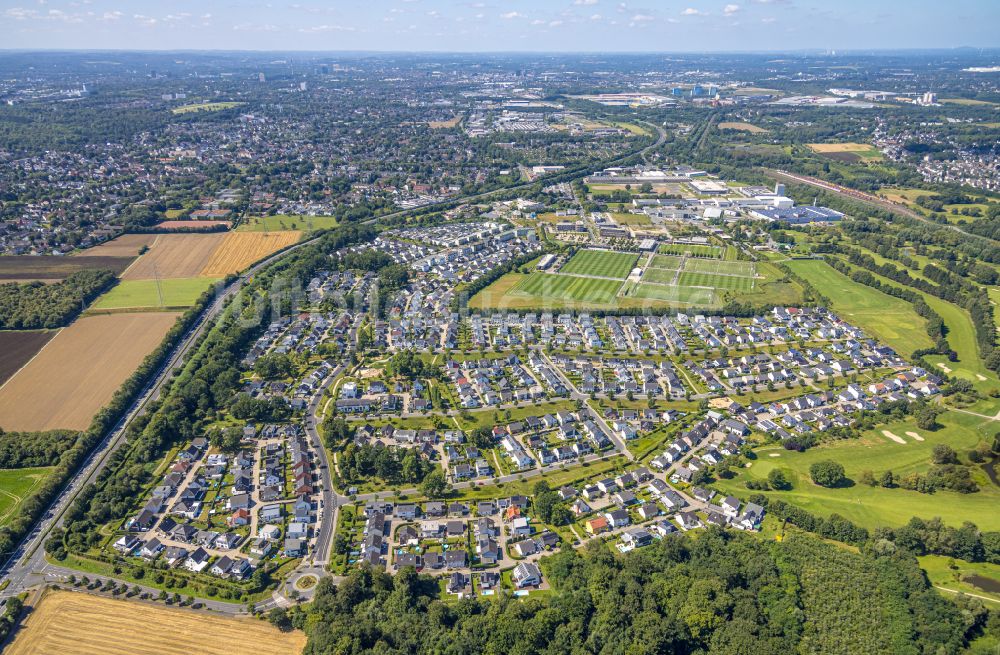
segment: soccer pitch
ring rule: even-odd
[[[717,275],[710,273],[682,271],[678,281],[679,286],[702,287],[743,291],[752,291],[754,284],[754,278],[728,275]]]
[[[748,277],[753,277],[755,273],[755,265],[753,262],[737,261],[730,261],[699,259],[690,258],[685,261],[684,272],[695,272]]]
[[[622,283],[618,281],[595,278],[588,278],[555,274],[541,273],[533,273],[511,290],[511,295],[528,295],[548,299],[577,302],[583,302],[609,304],[613,303],[616,295]]]
[[[682,258],[678,256],[662,255],[654,255],[650,264],[649,263],[649,268],[677,270],[681,267]]]
[[[595,250],[580,250],[560,269],[561,273],[619,279],[624,280],[632,270],[638,258],[638,253]]]

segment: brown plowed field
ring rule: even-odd
[[[243,270],[255,262],[283,248],[299,241],[302,232],[296,231],[279,231],[277,232],[231,232],[226,234],[222,243],[199,274],[203,276],[220,277]]]
[[[105,243],[74,254],[74,256],[82,257],[103,256],[122,256],[133,257],[138,256],[140,249],[153,243],[158,235],[154,234],[125,234]]]
[[[32,611],[6,652],[11,655],[297,655],[302,652],[306,641],[304,633],[297,631],[283,633],[266,622],[248,618],[232,618],[144,603],[110,599],[77,592],[49,592]]]
[[[4,383],[38,352],[56,333],[55,331],[0,331],[0,386]]]
[[[0,427],[9,430],[36,431],[55,429],[86,429],[97,411],[108,402],[121,384],[160,342],[179,314],[148,312],[89,316],[81,318],[59,332],[38,355],[0,388]]]
[[[147,253],[142,256],[121,276],[123,280],[135,280],[161,278],[191,278],[199,275],[223,240],[226,235],[219,233],[211,234],[159,234]]]
[[[111,256],[73,257],[46,255],[0,256],[0,283],[26,280],[61,280],[73,273],[82,270],[104,269],[112,271],[117,274],[126,269],[134,261],[137,251],[127,257]]]

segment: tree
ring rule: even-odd
[[[877,482],[872,471],[867,469],[860,474],[859,481],[863,484],[872,487],[876,486]]]
[[[932,454],[932,462],[939,465],[944,464],[957,464],[958,460],[956,452],[951,447],[946,444],[938,444],[933,447]]]
[[[893,474],[891,470],[886,470],[882,475],[879,480],[879,485],[884,488],[892,488],[894,485],[894,478]]]
[[[842,465],[832,460],[824,460],[816,462],[810,466],[810,475],[813,482],[818,485],[831,488],[841,485],[846,481],[845,471]]]
[[[775,468],[770,471],[768,475],[768,482],[771,488],[775,490],[784,490],[789,489],[791,485],[782,470]]]
[[[268,619],[271,624],[283,631],[287,631],[291,629],[291,623],[286,609],[281,607],[275,607],[269,612]]]
[[[936,419],[941,410],[935,406],[925,403],[915,410],[915,416],[916,424],[918,428],[932,431],[938,429],[940,426]]]
[[[448,485],[442,470],[436,468],[426,475],[421,485],[421,492],[425,495],[430,498],[440,497],[446,494],[448,490]]]

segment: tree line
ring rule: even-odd
[[[0,329],[49,329],[65,326],[83,310],[89,303],[115,283],[117,277],[109,270],[81,270],[71,274],[61,282],[49,285],[40,282],[0,284]]]

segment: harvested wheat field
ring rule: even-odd
[[[254,619],[229,618],[151,604],[110,599],[77,592],[49,592],[33,610],[6,651],[10,655],[184,655],[195,653],[199,655],[299,655],[307,642],[304,633],[297,631],[283,633],[266,622]]]
[[[89,316],[78,319],[51,339],[28,364],[23,367],[0,388],[0,427],[6,430],[35,431],[57,429],[86,429],[97,411],[107,403],[121,384],[162,340],[179,315],[175,312],[148,312]]]
[[[221,277],[241,271],[264,257],[299,241],[301,235],[301,231],[279,231],[277,232],[231,232],[226,234],[221,244],[201,271],[200,276]]]
[[[220,233],[210,234],[164,234],[158,235],[147,253],[143,255],[120,276],[124,280],[136,280],[160,278],[185,278],[198,277],[226,236]]]
[[[97,256],[112,256],[131,257],[138,256],[140,249],[144,246],[150,246],[156,239],[158,235],[154,234],[125,234],[97,246],[75,253],[74,256],[84,257]]]

